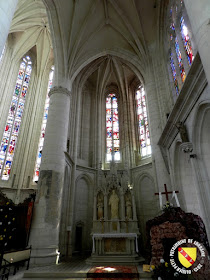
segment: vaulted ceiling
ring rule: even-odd
[[[69,76],[73,80],[81,70],[92,61],[105,55],[117,56],[131,62],[141,71],[148,65],[148,53],[151,46],[159,41],[159,21],[160,9],[159,0],[73,0],[43,0],[47,8],[51,26],[52,34],[56,55],[56,59],[63,62],[63,75]]]
[[[109,69],[108,73],[110,84],[113,79],[125,76],[132,81],[133,73],[137,76],[143,75],[150,58],[150,51],[155,45],[157,46],[160,38],[161,14],[161,0],[52,0],[19,0],[18,7],[13,20],[10,32],[16,35],[17,39],[21,36],[21,40],[19,40],[13,55],[22,55],[29,49],[36,45],[37,52],[40,53],[45,49],[49,50],[53,46],[54,57],[55,61],[55,79],[59,79],[59,75],[72,81],[85,69],[91,74],[93,79],[93,70],[90,71],[88,65],[94,68],[97,63],[97,70],[101,64],[106,65],[99,68]],[[38,56],[38,64],[42,65],[42,56]],[[109,74],[114,72],[114,76]]]
[[[45,69],[49,59],[53,57],[52,47],[52,43],[46,8],[42,0],[19,0],[17,8],[15,14],[13,18],[11,27],[10,31],[16,43],[13,52],[13,59],[20,59],[24,55],[30,50],[33,49],[37,54],[37,70],[40,71]]]

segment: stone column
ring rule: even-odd
[[[122,190],[120,194],[121,208],[121,220],[125,220],[125,203],[124,194]]]
[[[1,25],[0,32],[0,57],[3,50],[9,31],[13,16],[17,6],[18,0],[8,0],[6,1],[0,1],[0,27]]]
[[[194,0],[185,0],[184,2],[188,15],[192,28],[193,33],[195,38],[198,49],[207,79],[209,84],[210,84],[210,58],[209,54],[210,44],[210,4],[209,0],[204,0],[200,1]]]
[[[137,220],[136,207],[135,203],[135,199],[133,191],[131,192],[132,200],[132,204],[133,216],[133,220]]]
[[[69,116],[70,104],[70,93],[66,88],[60,87],[53,87],[50,92],[50,102],[47,126],[46,128],[45,139],[42,156],[42,161],[40,171],[40,176],[38,184],[38,193],[35,205],[35,211],[31,231],[30,241],[29,244],[32,245],[32,263],[40,264],[55,262],[57,256],[59,241],[59,230],[60,216],[62,201],[62,195],[64,179],[65,165],[65,158],[64,153],[66,150]]]
[[[153,69],[147,69],[148,71],[145,81],[145,87],[148,109],[148,114],[150,134],[151,140],[152,152],[152,156],[154,172],[157,185],[158,191],[162,191],[165,184],[171,185],[170,182],[170,178],[160,150],[160,148],[157,144],[161,135],[164,126],[161,125],[160,102],[157,96],[157,91]],[[160,76],[160,81],[163,81],[163,76]],[[157,65],[162,67],[159,64]],[[158,72],[158,69],[155,70]],[[148,66],[148,68],[150,67],[152,66]]]
[[[94,207],[93,220],[96,221],[97,219],[97,197],[98,196],[94,195]]]
[[[108,202],[107,193],[105,193],[104,196],[104,218],[106,222],[108,219]]]

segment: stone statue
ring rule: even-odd
[[[119,198],[117,194],[116,195],[115,190],[112,190],[112,193],[109,200],[109,204],[111,207],[111,219],[118,219],[119,217],[118,209],[119,205]]]
[[[183,122],[179,121],[176,125],[176,126],[179,131],[182,142],[182,143],[187,142],[189,142],[189,140],[187,132],[186,127]]]
[[[103,201],[101,197],[99,195],[98,200],[97,206],[98,212],[97,210],[98,215],[98,219],[102,219],[103,217],[103,208],[104,204],[103,206]]]
[[[126,207],[126,218],[128,219],[132,219],[132,204],[131,200],[129,196],[126,197],[126,203],[125,201]]]

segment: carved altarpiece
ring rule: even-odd
[[[138,263],[141,261],[138,250],[138,243],[139,231],[136,212],[136,208],[134,195],[132,187],[129,183],[130,182],[130,178],[128,169],[121,170],[117,170],[115,162],[110,162],[110,170],[103,170],[99,167],[97,186],[94,195],[94,202],[93,225],[92,235],[93,245],[91,257],[87,261],[87,263],[95,264],[100,263]]]

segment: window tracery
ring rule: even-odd
[[[169,55],[170,69],[176,94],[178,95],[183,84],[186,78],[187,72],[188,72],[194,58],[192,45],[188,28],[184,18],[186,15],[184,12],[184,1],[170,1],[171,5],[170,6],[168,17],[169,17],[170,26],[169,30],[170,53]]]
[[[2,180],[8,180],[10,175],[11,168],[13,161],[18,139],[25,103],[27,93],[32,70],[32,64],[30,56],[25,56],[22,60],[19,70],[17,79],[10,106],[9,112],[6,123],[0,148],[0,176]]]
[[[180,20],[180,28],[183,41],[185,50],[187,55],[189,65],[190,67],[194,58],[193,52],[191,44],[191,41],[189,36],[189,32],[184,20],[183,15]]]
[[[150,133],[149,132],[148,119],[146,105],[146,97],[144,88],[141,86],[139,86],[136,92],[136,100],[137,108],[138,124],[139,138],[141,150],[141,156],[143,157],[148,156],[152,153],[151,152]]]
[[[45,131],[46,129],[48,115],[50,98],[49,97],[49,92],[52,86],[53,79],[54,73],[54,66],[52,66],[51,69],[49,76],[48,86],[47,95],[44,108],[44,114],[41,129],[41,133],[39,141],[37,157],[36,161],[35,170],[33,181],[36,182],[37,182],[39,178],[39,174],[41,162],[42,156],[42,151],[44,144]]]
[[[118,105],[118,101],[116,96],[114,93],[110,93],[106,98],[106,160],[109,161],[113,160],[118,161],[120,160],[120,145],[119,128],[119,124]]]

